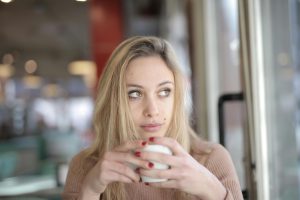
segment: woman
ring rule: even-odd
[[[94,118],[94,125],[96,136],[94,143],[91,147],[75,156],[71,162],[63,195],[64,199],[77,199],[134,200],[141,199],[145,200],[197,199],[205,200],[214,199],[242,199],[241,191],[235,170],[228,152],[220,145],[203,141],[196,136],[189,124],[189,120],[185,102],[186,90],[183,76],[179,69],[174,53],[169,43],[162,39],[154,37],[133,37],[126,40],[117,47],[108,61],[100,80],[98,89],[99,93],[96,99]],[[140,149],[150,144],[158,144],[163,145],[171,149],[173,155],[167,155],[156,153],[144,152]],[[156,178],[166,179],[168,181],[153,183],[140,183],[140,176],[146,176]],[[170,168],[163,170],[156,170],[153,163],[148,160],[168,164]],[[138,166],[135,170],[130,165]]]

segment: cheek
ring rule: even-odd
[[[136,124],[141,117],[141,108],[137,105],[139,104],[130,103],[129,108],[130,108],[130,112],[133,120],[134,120],[134,124],[135,122]]]
[[[172,98],[171,100],[166,103],[168,104],[165,104],[163,108],[164,108],[164,114],[167,121],[170,121],[173,115],[173,107],[174,103]]]

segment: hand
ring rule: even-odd
[[[177,141],[171,138],[157,137],[148,139],[153,143],[163,145],[170,148],[174,155],[168,155],[160,153],[148,152],[141,152],[140,157],[145,160],[149,160],[166,164],[170,166],[170,168],[166,170],[146,169],[140,169],[139,171],[140,175],[156,178],[167,179],[169,181],[154,183],[145,183],[148,185],[164,188],[171,188],[178,189],[185,192],[195,195],[203,199],[224,199],[226,194],[226,190],[219,180],[206,168],[193,158],[190,154],[185,151]]]
[[[114,182],[119,182],[128,183],[139,182],[140,176],[128,165],[134,165],[140,168],[148,168],[149,162],[141,159],[133,153],[136,150],[144,147],[148,143],[141,140],[137,140],[132,142],[127,142],[115,148],[111,151],[105,153],[102,159],[97,162],[97,163],[87,175],[84,181],[83,186],[84,190],[89,191],[90,194],[99,194],[103,193],[108,184]]]

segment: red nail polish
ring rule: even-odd
[[[135,171],[138,175],[140,172],[140,168],[136,168]]]
[[[138,157],[140,157],[141,156],[141,152],[135,152],[135,156]]]
[[[144,146],[148,143],[145,141],[144,141],[142,142],[142,146]]]
[[[153,168],[154,166],[155,165],[151,162],[149,162],[148,165],[148,167]]]
[[[150,137],[149,140],[150,142],[154,142],[154,137]]]

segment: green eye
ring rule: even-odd
[[[170,94],[171,90],[169,89],[165,89],[161,91],[160,90],[159,95],[161,97],[168,97]]]
[[[140,98],[142,95],[140,91],[133,90],[135,91],[129,91],[128,94],[129,98],[132,99]]]

